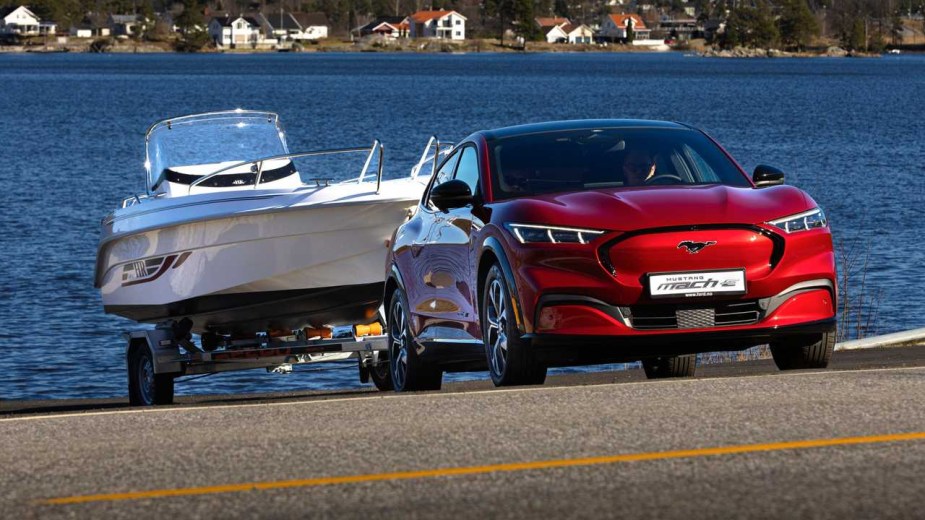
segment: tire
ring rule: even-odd
[[[132,348],[128,359],[129,399],[132,406],[168,405],[173,403],[174,397],[174,374],[155,374],[153,360],[150,350],[144,346],[137,346]]]
[[[379,356],[378,363],[369,367],[369,376],[376,388],[381,391],[389,391],[394,389],[391,376],[391,368],[388,359],[388,355],[380,351]]]
[[[827,367],[834,351],[835,339],[835,332],[793,337],[771,342],[770,349],[775,363],[780,370],[811,369],[822,369]]]
[[[547,368],[539,363],[529,344],[521,339],[510,302],[511,291],[506,282],[499,266],[495,264],[490,269],[485,280],[481,302],[481,326],[487,361],[492,381],[496,386],[541,385],[546,381]]]
[[[390,378],[393,389],[397,392],[433,390],[440,390],[442,383],[442,370],[438,367],[426,364],[419,358],[410,329],[410,316],[408,311],[407,300],[402,290],[398,287],[394,292],[390,301],[387,326],[388,332]]]
[[[646,375],[648,379],[680,378],[691,377],[695,376],[696,364],[696,355],[681,355],[683,356],[663,357],[642,360],[642,364]]]

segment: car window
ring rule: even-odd
[[[472,194],[476,194],[478,185],[479,173],[477,150],[473,146],[469,146],[463,149],[454,178],[464,181],[469,187]]]
[[[441,166],[437,172],[435,180],[433,184],[434,187],[453,178],[453,174],[460,155],[458,152],[454,152]]]
[[[602,128],[598,129],[554,131],[507,137],[495,140],[490,145],[490,154],[493,192],[498,199],[540,194],[599,189],[664,185],[722,184],[745,187],[751,186],[747,179],[721,149],[700,132],[686,129],[660,128]]]
[[[444,182],[453,178],[455,168],[460,156],[459,151],[456,151],[448,157],[440,167],[437,172],[430,188],[431,190]],[[426,206],[432,209],[437,209],[429,202],[429,191],[428,193]]]

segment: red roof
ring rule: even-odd
[[[626,20],[632,18],[634,22],[633,25],[634,30],[647,29],[644,22],[638,15],[634,14],[613,14],[609,15],[611,19],[617,27],[626,29]]]
[[[569,19],[564,17],[538,17],[534,19],[538,26],[542,28],[558,26],[569,23]]]
[[[444,10],[437,11],[420,11],[415,13],[410,16],[415,22],[419,23],[423,23],[434,19],[438,19],[448,15],[456,11]]]

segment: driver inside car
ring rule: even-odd
[[[624,185],[629,186],[640,186],[644,184],[655,176],[656,166],[655,157],[646,150],[637,148],[629,151],[624,157],[622,169],[624,180]]]

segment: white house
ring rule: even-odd
[[[588,44],[593,43],[594,31],[588,26],[583,24],[575,25],[570,23],[559,28],[565,33],[565,42],[572,44]]]
[[[604,18],[598,35],[604,39],[612,41],[619,40],[626,40],[628,36],[628,27],[632,28],[634,35],[634,39],[644,40],[649,38],[651,31],[646,26],[643,20],[637,14],[610,14]]]
[[[238,46],[250,46],[255,47],[262,39],[260,30],[261,26],[259,21],[252,17],[236,16],[213,17],[208,26],[208,31],[213,41],[218,45],[234,48]]]
[[[420,11],[413,14],[409,17],[409,35],[413,38],[435,38],[455,40],[465,40],[465,25],[467,18],[455,11],[439,10],[441,11]]]
[[[566,42],[567,38],[567,34],[562,30],[562,26],[568,25],[570,22],[568,18],[560,17],[538,17],[534,20],[536,25],[548,43]]]
[[[43,22],[25,6],[21,6],[13,8],[0,9],[0,34],[13,34],[22,36],[55,34],[57,28],[55,22]]]

